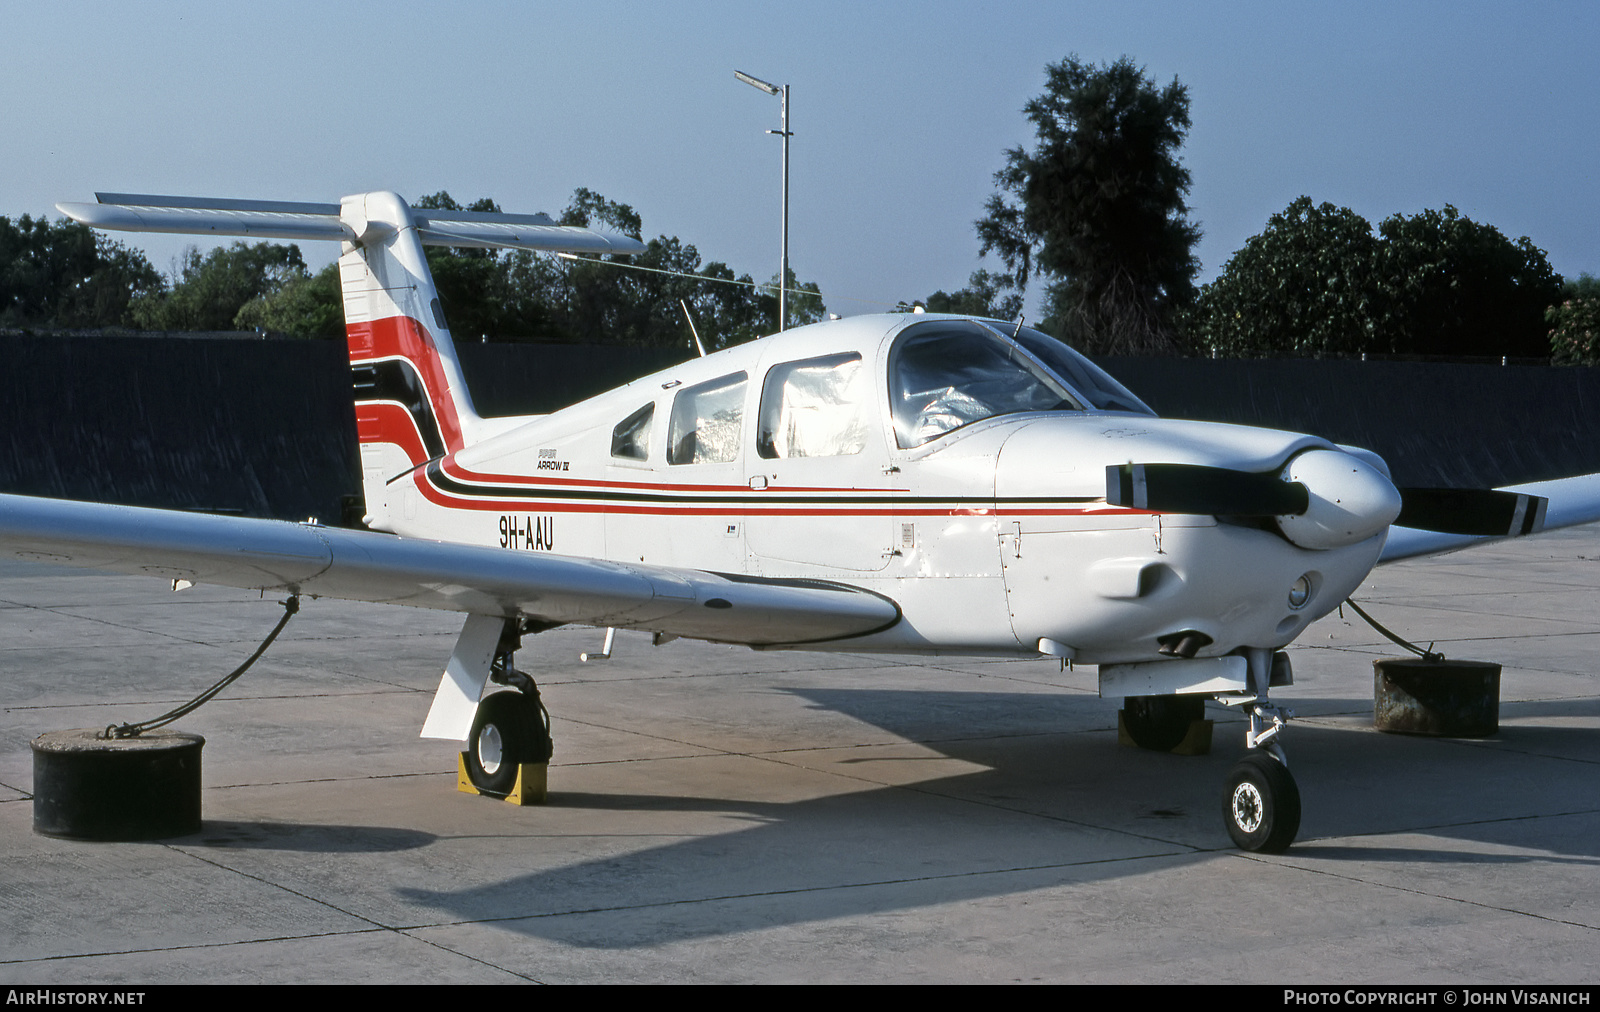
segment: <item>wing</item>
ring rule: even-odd
[[[768,579],[512,551],[304,524],[0,494],[0,555],[168,579],[506,617],[525,616],[543,621],[638,629],[685,637],[763,647],[799,645],[866,635],[893,626],[901,616],[896,603],[875,593],[828,581]]]
[[[1546,530],[1600,521],[1600,473],[1581,476],[1509,486],[1503,490],[1545,497],[1548,501],[1542,528]],[[1379,564],[1414,557],[1449,552],[1500,539],[1481,536],[1450,534],[1396,526],[1391,527]]]

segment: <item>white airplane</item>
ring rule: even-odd
[[[1287,716],[1268,695],[1293,677],[1283,648],[1355,590],[1378,562],[1600,519],[1600,475],[1496,491],[1396,490],[1379,456],[1300,433],[1160,418],[1110,376],[1059,341],[1016,323],[922,314],[864,316],[803,327],[687,362],[546,416],[483,418],[473,409],[422,247],[426,244],[626,253],[642,248],[634,239],[555,225],[543,216],[416,210],[390,192],[350,195],[337,205],[113,195],[59,209],[96,228],[338,241],[366,502],[365,530],[0,495],[0,550],[10,555],[194,582],[458,611],[468,615],[422,733],[466,743],[468,775],[483,792],[507,794],[522,763],[548,759],[549,741],[535,685],[511,663],[522,637],[568,622],[775,649],[1057,658],[1098,665],[1101,695],[1125,698],[1124,725],[1139,745],[1170,750],[1213,698],[1248,714],[1247,753],[1230,775],[1223,802],[1228,831],[1242,849],[1283,851],[1298,832],[1301,802],[1279,739]]]

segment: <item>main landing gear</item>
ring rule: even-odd
[[[1138,747],[1155,751],[1170,752],[1185,740],[1193,723],[1204,718],[1204,697],[1197,695],[1126,696],[1121,716],[1124,729]]]
[[[514,657],[524,632],[536,631],[511,618],[504,623],[491,665],[488,682],[505,688],[485,694],[478,704],[462,759],[463,772],[474,792],[522,803],[545,800],[547,767],[553,752],[549,717],[533,679],[515,668]]]

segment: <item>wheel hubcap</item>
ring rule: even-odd
[[[477,742],[477,752],[479,764],[486,774],[492,775],[496,773],[501,765],[503,757],[503,745],[500,733],[495,725],[489,724],[481,729]],[[1237,799],[1235,805],[1237,809]]]
[[[1237,784],[1232,797],[1231,808],[1233,818],[1237,826],[1246,833],[1254,833],[1259,829],[1262,823],[1264,804],[1262,797],[1256,785],[1248,782]]]

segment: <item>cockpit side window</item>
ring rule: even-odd
[[[986,327],[968,320],[936,321],[908,328],[895,342],[889,361],[891,408],[899,447],[912,448],[971,422],[996,415],[1025,411],[1081,410],[1083,406],[1073,392],[1027,351]]]
[[[847,353],[775,365],[768,373],[763,386],[756,446],[761,457],[769,459],[860,454],[866,444],[866,374],[859,353]]]
[[[680,390],[675,398],[668,433],[668,464],[731,462],[737,460],[747,376],[743,371]]]
[[[616,426],[612,433],[611,453],[613,457],[637,460],[647,460],[649,441],[653,419],[654,403],[650,403],[631,414]]]

